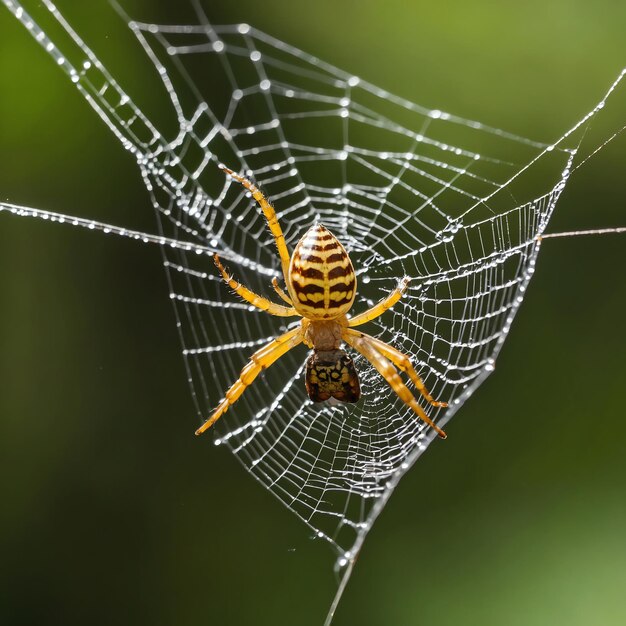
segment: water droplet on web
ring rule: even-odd
[[[339,558],[336,563],[337,569],[341,569],[345,567],[349,564],[352,557],[352,555],[350,551],[345,551]]]
[[[454,238],[455,234],[459,232],[462,228],[462,224],[461,220],[450,220],[448,224],[442,230],[437,232],[435,236],[439,240],[445,243],[451,242]]]

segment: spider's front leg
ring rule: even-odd
[[[224,398],[218,405],[210,418],[206,420],[202,426],[196,430],[195,434],[200,435],[210,427],[227,411],[230,406],[236,402],[246,389],[262,371],[271,365],[288,351],[302,342],[304,337],[301,325],[278,337],[254,353],[247,365],[243,368],[237,381],[227,391]]]
[[[408,375],[411,380],[422,396],[431,404],[436,407],[444,408],[448,407],[448,403],[434,399],[425,386],[421,378],[417,373],[408,355],[400,351],[388,344],[376,338],[361,332],[346,328],[344,333],[354,337],[366,339],[376,350],[390,361],[397,367]]]
[[[352,331],[346,328],[342,333],[342,339],[347,343],[364,356],[377,370],[403,402],[409,406],[423,421],[434,429],[441,438],[447,438],[446,433],[435,424],[427,415],[418,403],[412,393],[406,386],[400,377],[392,362],[377,349],[375,341],[378,341],[368,335],[356,331]]]

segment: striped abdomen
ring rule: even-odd
[[[298,243],[291,258],[289,275],[290,291],[296,310],[305,317],[311,319],[333,319],[347,313],[353,304],[356,294],[356,278],[353,266],[345,249],[334,235],[321,224],[316,224],[310,228]]]

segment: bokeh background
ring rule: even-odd
[[[335,589],[330,547],[310,537],[311,532],[246,474],[228,451],[192,437],[196,425],[158,249],[98,233],[0,214],[0,621],[12,624],[322,624]],[[357,625],[620,625],[626,622],[626,428],[624,404],[626,381],[626,238],[617,236],[546,241],[533,281],[493,374],[448,426],[449,440],[434,445],[405,477],[369,535],[336,618],[336,626]],[[234,4],[211,1],[205,4],[214,23],[245,21],[410,100],[540,140],[555,140],[591,108],[626,64],[626,3],[607,1],[406,3],[317,0],[312,3],[241,0]],[[0,196],[3,200],[97,219],[154,232],[154,219],[137,167],[64,76],[4,7],[0,7]],[[625,139],[612,142],[575,174],[557,208],[551,231],[626,225]],[[155,112],[167,105],[144,54],[107,3],[58,1],[58,5],[135,98]],[[177,23],[191,13],[180,3],[135,0],[123,3],[131,15],[146,21]],[[598,143],[626,123],[623,93],[593,130]]]

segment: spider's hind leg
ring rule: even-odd
[[[348,320],[348,327],[354,327],[359,326],[380,316],[386,311],[395,305],[405,293],[408,287],[410,281],[410,277],[404,277],[395,289],[392,291],[382,300],[369,309]]]
[[[287,281],[289,273],[289,269],[290,257],[286,242],[274,208],[261,191],[251,181],[220,164],[219,167],[228,175],[238,182],[249,191],[262,210],[275,241],[281,261],[281,266],[285,281]]]
[[[252,305],[272,315],[284,317],[299,315],[293,306],[287,307],[276,304],[265,298],[256,294],[230,276],[221,263],[219,256],[215,253],[214,261],[224,280],[240,297]]]
[[[275,291],[281,299],[291,306],[293,306],[293,303],[291,299],[287,294],[280,286],[276,277],[272,278],[272,285]]]

